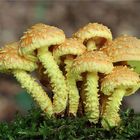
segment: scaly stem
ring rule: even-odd
[[[123,89],[119,88],[121,89],[116,89],[113,94],[109,97],[109,100],[107,104],[105,112],[104,111],[102,122],[101,122],[103,127],[107,129],[109,129],[109,127],[110,126],[113,127],[118,125],[119,121],[119,117],[115,117],[118,116],[118,112],[120,108],[119,106],[120,106],[122,99],[125,94],[125,89]],[[109,124],[109,126],[107,125]]]
[[[100,110],[101,114],[100,112],[101,116],[104,114],[108,100],[109,96],[105,95],[102,93],[100,95],[100,101],[101,107],[100,108],[101,112]]]
[[[97,49],[96,46],[95,42],[93,41],[95,40],[90,39],[89,41],[88,39],[87,45],[86,43],[87,49],[88,51],[92,51]]]
[[[53,99],[53,107],[54,113],[59,114],[57,113],[62,113],[66,108],[68,96],[68,93],[66,85],[65,79],[57,64],[54,59],[51,53],[51,52],[48,51],[48,48],[43,47],[45,48],[40,48],[38,51],[38,56],[39,60],[43,63],[42,64],[46,70],[46,74],[47,72],[49,79],[50,77],[50,82],[53,89],[54,94]]]
[[[85,98],[84,107],[85,113],[90,122],[97,123],[99,118],[99,100],[98,95],[99,97],[98,92],[98,77],[97,73],[87,73],[85,86],[84,89]]]
[[[73,62],[73,59],[67,59],[64,61],[65,65],[65,70],[67,74],[69,72]]]
[[[80,76],[77,78],[72,74],[70,70],[73,62],[73,58],[68,58],[63,62],[67,65],[65,67],[66,73],[67,85],[68,89],[69,101],[69,114],[73,114],[71,115],[76,116],[79,104],[79,98],[80,98],[78,89],[76,84],[76,80],[79,80],[80,78]]]
[[[31,77],[28,73],[22,70],[13,70],[13,73],[16,78],[20,83],[22,86],[22,87],[26,89],[29,94],[30,92],[30,94],[38,104],[42,110],[43,110],[45,114],[49,116],[49,117],[52,116],[53,112],[52,103],[48,96],[42,88],[35,80],[35,79]]]
[[[70,75],[71,68],[73,63],[73,58],[67,58],[67,59],[65,59],[64,63],[65,63],[66,78],[67,78],[67,76],[70,77],[69,73]],[[79,75],[76,76],[76,74],[75,75],[76,76],[75,78],[75,83],[76,81],[81,81],[82,80],[82,77]],[[74,75],[71,75],[72,77],[74,77]],[[68,72],[68,75],[67,75]],[[68,76],[69,75],[69,76]]]
[[[76,83],[76,79],[74,75],[69,71],[66,76],[67,77],[66,81],[67,81],[68,92],[69,98],[69,114],[73,114],[71,115],[76,116],[78,108],[79,100],[79,93]]]
[[[103,116],[103,115],[106,110],[106,109],[109,99],[110,96],[109,96],[102,94],[101,95],[101,109],[100,113],[101,111],[100,115]],[[119,124],[121,120],[118,112],[115,117],[114,115],[114,120],[116,121],[114,121],[117,126]]]

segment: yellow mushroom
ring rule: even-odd
[[[76,76],[75,75],[81,75],[81,74],[86,72],[87,73],[84,91],[85,100],[84,105],[86,115],[88,118],[90,122],[97,123],[99,118],[99,111],[98,86],[98,81],[99,77],[98,76],[98,72],[107,74],[111,72],[113,68],[113,66],[111,62],[107,56],[102,52],[98,51],[88,51],[76,58],[73,63],[71,70],[71,73],[73,73],[76,78]],[[75,80],[76,81],[78,79],[75,79]],[[74,85],[74,80],[73,83]],[[74,101],[73,104],[75,103]]]
[[[76,83],[74,84],[70,84],[73,83],[73,79],[74,75],[71,75],[71,73],[70,69],[73,62],[74,58],[82,54],[86,51],[86,47],[78,40],[77,39],[69,38],[70,39],[66,39],[65,42],[58,46],[53,50],[53,55],[58,64],[59,65],[60,65],[62,60],[60,59],[63,57],[65,65],[66,79],[68,89],[69,99],[69,114],[74,115],[72,116],[76,116],[77,110],[78,109],[79,97],[78,89],[77,88]],[[72,103],[73,101],[77,103],[78,104],[74,104]]]
[[[35,50],[37,50],[37,56],[42,64],[46,70],[45,73],[47,73],[47,74],[50,79],[51,86],[54,93],[53,100],[53,107],[54,113],[58,114],[63,112],[65,110],[67,103],[68,96],[66,84],[65,79],[63,75],[55,61],[52,55],[51,51],[49,51],[49,48],[55,46],[53,45],[58,45],[64,42],[65,40],[65,36],[64,32],[56,27],[51,26],[43,24],[40,23],[33,26],[24,33],[23,37],[21,37],[20,42],[20,53],[24,56],[30,58],[30,57]]]
[[[108,40],[112,40],[112,34],[108,27],[105,26],[101,24],[97,23],[89,23],[80,29],[75,33],[74,34],[73,36],[81,40],[82,40],[83,43],[87,46],[87,50],[91,51],[92,50],[97,50],[102,46],[103,46],[106,41]]]
[[[53,114],[52,105],[51,101],[48,96],[39,84],[35,81],[37,79],[35,79],[29,75],[26,71],[28,71],[30,72],[37,68],[37,67],[36,63],[33,62],[26,59],[25,57],[21,56],[18,55],[18,42],[16,42],[14,43],[8,44],[3,47],[0,51],[0,71],[8,70],[12,73],[13,73],[17,80],[19,81],[23,88],[25,88],[30,94],[38,104],[42,110],[43,110],[46,115],[50,116]]]
[[[67,38],[65,41],[65,42],[60,45],[56,47],[55,48],[53,51],[53,55],[55,60],[56,60],[58,65],[60,65],[61,61],[62,62],[61,58],[65,59],[64,60],[64,63],[66,63],[66,69],[69,67],[70,67],[70,66],[73,61],[72,61],[76,56],[80,55],[86,51],[86,47],[82,44],[82,42],[74,38]],[[69,70],[65,70],[68,72]],[[69,61],[69,65],[68,63]]]
[[[124,96],[128,96],[135,93],[135,91],[140,87],[140,83],[139,75],[131,69],[130,69],[125,66],[118,66],[114,68],[113,71],[104,78],[103,79],[101,85],[101,91],[106,95],[110,95],[109,100],[108,98],[107,104],[105,108],[105,110],[102,116],[102,122],[101,122],[103,127],[107,129],[109,129],[108,123],[111,126],[109,127],[113,127],[118,125],[120,121],[120,119],[118,115],[119,107]]]
[[[99,49],[108,55],[114,64],[115,65],[128,65],[127,61],[139,61],[140,59],[140,40],[135,37],[130,36],[126,35],[123,35],[118,37],[112,41],[110,41],[106,42],[105,46]],[[103,100],[104,104],[106,104],[105,101],[104,102]]]

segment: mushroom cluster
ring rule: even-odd
[[[27,30],[17,42],[7,44],[0,49],[0,72],[9,73],[13,74],[22,87],[25,88],[45,114],[49,117],[80,116],[86,116],[87,120],[94,124],[98,123],[100,118],[102,126],[106,129],[119,125],[121,121],[119,114],[119,110],[121,102],[124,96],[132,95],[140,86],[140,81],[139,74],[135,72],[128,64],[127,61],[140,61],[140,40],[134,37],[128,36],[121,36],[115,39],[112,39],[112,33],[106,26],[96,23],[90,23],[86,25],[73,34],[71,38],[66,38],[64,32],[59,28],[39,23],[38,23]],[[43,86],[47,87],[52,93],[52,98],[43,88]],[[31,77],[31,72],[37,73],[36,77]]]

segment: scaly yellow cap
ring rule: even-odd
[[[84,44],[87,44],[88,41],[91,40],[95,42],[97,48],[99,48],[104,45],[104,44],[106,41],[107,40],[112,40],[112,34],[109,28],[108,27],[98,23],[90,23],[86,25],[77,31],[73,36],[79,39],[81,39]]]
[[[102,48],[100,50],[107,54],[112,60],[113,62],[126,61],[136,60],[140,60],[140,40],[135,37],[133,37],[124,35],[119,37],[115,39],[113,40],[115,41],[110,41],[106,43],[106,45]]]
[[[5,45],[0,51],[0,71],[14,69],[19,69],[28,71],[32,71],[37,68],[37,64],[30,61],[25,58],[26,57],[20,56],[18,54],[18,44],[19,46],[18,42],[13,42],[15,43],[10,43]]]
[[[118,88],[118,89],[121,88],[125,89],[126,91],[125,95],[128,96],[134,93],[135,93],[135,92],[140,86],[140,79],[138,74],[131,69],[127,68],[129,67],[123,66],[118,66],[114,68],[113,71],[104,78],[103,79],[101,85],[101,89],[103,93],[107,95],[111,95],[114,91],[114,90]]]
[[[75,73],[92,72],[97,72],[104,73],[106,74],[111,72],[113,68],[113,64],[112,63],[107,55],[100,51],[88,51],[79,56],[75,59],[73,64],[72,67],[72,71]]]
[[[65,40],[65,42],[58,46],[53,50],[53,55],[55,59],[58,63],[59,65],[60,61],[60,57],[63,56],[68,55],[72,55],[76,56],[80,55],[86,51],[86,47],[78,40],[74,38],[69,38]]]
[[[25,32],[24,31],[24,35],[21,37],[20,42],[20,51],[24,54],[28,54],[39,48],[44,47],[46,47],[44,46],[48,47],[52,45],[55,45],[60,44],[65,41],[65,36],[64,32],[60,29],[56,27],[47,25],[40,23],[38,24],[36,24],[29,29]]]

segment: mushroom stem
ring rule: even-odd
[[[109,97],[110,96],[105,95],[101,93],[100,96],[100,105],[101,103],[100,110],[100,115],[102,116],[104,114],[106,107]]]
[[[87,45],[86,43],[87,49],[88,51],[92,51],[97,49],[96,46],[95,42],[91,39],[89,41],[88,39]]]
[[[87,73],[85,86],[84,89],[84,93],[83,93],[85,97],[84,108],[85,113],[90,122],[97,123],[99,118],[99,100],[98,95],[99,97],[98,92],[98,78],[99,80],[97,73],[93,73],[94,72],[90,73]]]
[[[121,88],[120,89],[116,89],[113,94],[109,97],[109,100],[107,104],[106,109],[102,117],[103,117],[102,122],[101,122],[103,127],[107,129],[108,129],[110,125],[112,127],[117,126],[120,121],[118,119],[120,118],[116,116],[118,116],[118,112],[120,108],[119,106],[121,105],[121,100],[122,102],[123,97],[125,94],[125,89]],[[109,126],[108,125],[109,123]]]
[[[65,70],[67,74],[69,72],[73,62],[73,58],[71,59],[65,59],[64,64],[65,62]]]
[[[47,47],[43,47],[39,49],[38,50],[38,57],[41,62],[42,62],[42,64],[46,70],[45,73],[47,73],[49,78],[50,78],[50,82],[53,89],[52,89],[54,93],[53,100],[53,107],[54,113],[57,113],[58,114],[63,112],[66,108],[68,95],[67,93],[67,89],[65,79],[63,75],[55,61],[51,53],[52,52],[49,52]]]
[[[35,83],[35,79],[31,77],[28,73],[22,70],[13,70],[13,73],[17,80],[19,81],[23,88],[25,88],[30,94],[38,104],[44,112],[48,117],[51,117],[53,113],[52,103],[48,96],[42,88],[36,81]]]
[[[71,115],[76,116],[78,108],[79,100],[80,96],[79,98],[79,93],[76,83],[76,79],[74,75],[69,71],[66,76],[68,78],[66,80],[68,89],[69,103],[69,114],[73,114]]]
[[[80,96],[79,97],[79,93],[76,83],[77,80],[81,80],[80,74],[78,77],[78,75],[76,76],[77,75],[74,76],[71,72],[70,70],[73,62],[73,58],[68,58],[63,62],[67,65],[65,66],[66,74],[66,78],[68,91],[69,99],[69,114],[73,114],[71,115],[76,116],[78,108]]]

